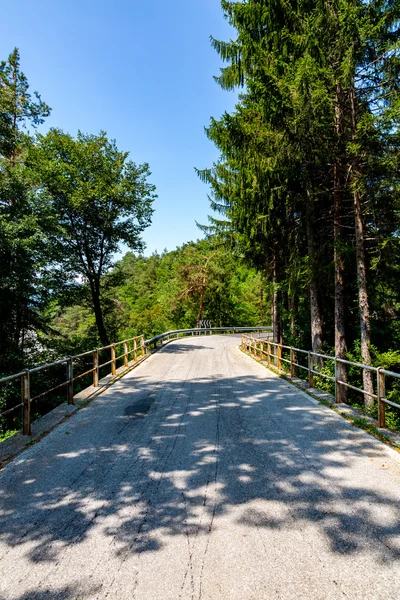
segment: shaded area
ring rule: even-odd
[[[2,474],[0,539],[6,548],[20,548],[32,565],[48,563],[48,569],[55,568],[67,549],[80,546],[96,529],[113,542],[109,549],[122,569],[127,559],[134,554],[159,552],[175,535],[196,539],[209,535],[223,515],[234,514],[237,523],[251,529],[287,532],[288,544],[293,533],[311,522],[333,553],[350,556],[367,554],[379,565],[395,565],[400,558],[400,499],[383,485],[387,474],[386,455],[379,444],[354,430],[333,414],[305,402],[296,390],[281,381],[254,376],[224,376],[217,372],[205,377],[179,376],[179,367],[170,362],[165,375],[171,374],[171,379],[155,382],[144,376],[126,377],[97,400],[81,419],[61,427],[56,452],[38,462],[41,447],[34,448],[36,455],[15,463]],[[206,348],[176,343],[166,347],[163,352],[172,355]],[[65,587],[58,595],[46,596],[44,592],[19,598],[76,598],[76,590]],[[383,478],[372,481],[364,478],[365,461]],[[94,437],[92,430],[93,418],[102,425]],[[101,571],[103,557],[99,556],[93,570]]]

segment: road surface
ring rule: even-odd
[[[179,340],[166,346],[31,448],[9,463],[1,473],[0,600],[125,600],[323,600],[327,599],[400,600],[400,456],[274,375],[238,350],[239,337],[211,336]]]

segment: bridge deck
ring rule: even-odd
[[[245,600],[400,599],[400,456],[266,370],[238,350],[238,337],[215,336],[179,340],[164,348],[41,441],[8,464],[0,475],[1,497],[0,554],[0,598],[16,600],[97,599],[176,600],[180,599]]]

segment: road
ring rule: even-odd
[[[1,473],[0,600],[134,600],[323,600],[327,599],[400,600],[400,455],[354,427],[239,351],[239,337],[211,336],[175,341],[153,356],[14,460]]]

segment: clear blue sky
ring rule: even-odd
[[[213,79],[222,65],[219,56],[210,46],[209,35],[226,40],[235,35],[223,16],[219,0],[107,0],[21,0],[3,4],[0,43],[0,59],[4,60],[16,45],[20,49],[22,69],[27,76],[32,89],[38,91],[53,110],[45,128],[55,125],[74,135],[78,129],[90,134],[105,130],[111,138],[115,138],[120,149],[129,151],[134,162],[148,162],[159,197],[154,206],[153,224],[144,234],[148,254],[155,250],[172,249],[183,242],[202,237],[194,221],[206,223],[209,210],[206,185],[201,183],[193,169],[211,166],[219,153],[202,131],[212,115],[218,117],[226,110],[232,110],[236,100],[235,94],[222,91]]]

